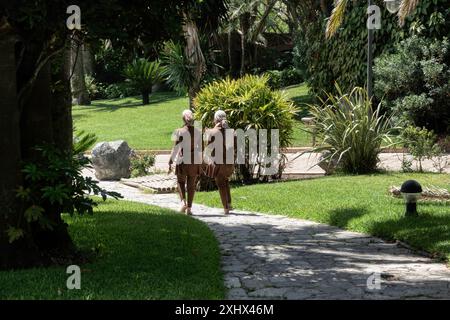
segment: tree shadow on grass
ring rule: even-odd
[[[329,224],[342,228],[346,228],[348,227],[351,220],[361,217],[369,213],[366,207],[362,207],[350,208],[344,208],[334,209],[330,211],[329,216]]]
[[[251,297],[262,298],[289,299],[365,299],[424,298],[448,296],[450,292],[446,278],[438,267],[426,273],[415,272],[418,263],[422,263],[421,267],[426,269],[430,266],[429,262],[417,262],[418,256],[408,252],[394,244],[388,244],[374,237],[352,232],[345,232],[341,229],[323,224],[300,222],[287,225],[268,223],[263,216],[260,220],[246,220],[230,225],[225,221],[217,220],[210,227],[215,230],[220,242],[226,248],[222,258],[225,272],[232,273],[227,277],[235,277],[234,273],[244,275],[240,277],[242,287]],[[334,219],[343,224],[347,223],[357,216],[366,214],[364,208],[336,210]],[[380,270],[382,277],[382,290],[374,291],[366,290],[368,278],[373,274],[374,270]]]
[[[90,106],[79,106],[84,110],[94,111],[99,112],[112,112],[116,111],[120,109],[129,108],[150,108],[154,105],[167,102],[178,99],[182,97],[173,92],[158,92],[150,95],[150,103],[146,105],[142,105],[142,97],[138,96],[105,100],[97,100],[92,102]]]
[[[103,292],[106,296],[101,298],[121,299],[125,297],[130,297],[136,299],[201,299],[222,298],[220,293],[223,289],[222,277],[219,267],[219,252],[216,241],[210,230],[201,222],[182,215],[176,214],[169,210],[156,208],[154,213],[142,213],[137,210],[121,210],[117,214],[110,211],[104,211],[100,207],[94,214],[87,223],[83,221],[84,217],[75,219],[71,224],[69,230],[74,230],[74,238],[81,248],[100,247],[99,255],[86,268],[92,270],[91,274],[83,275],[86,290]],[[111,285],[106,289],[100,288],[103,281],[108,281]]]
[[[399,240],[407,243],[417,249],[427,251],[435,257],[441,259],[448,259],[450,256],[450,211],[448,207],[442,206],[442,214],[436,215],[436,209],[429,208],[434,205],[430,203],[423,203],[418,205],[418,209],[419,215],[415,217],[408,217],[404,216],[381,221],[373,220],[369,226],[369,233],[392,240]]]

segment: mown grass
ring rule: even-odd
[[[217,242],[212,233],[205,224],[186,216],[152,206],[123,201],[109,201],[100,204],[92,216],[74,217],[65,216],[71,234],[78,247],[83,250],[97,253],[93,261],[81,266],[81,290],[67,290],[66,285],[66,267],[56,267],[11,271],[0,271],[0,299],[223,299],[225,290],[220,265],[220,256]]]
[[[95,133],[99,141],[126,140],[132,148],[140,150],[163,150],[172,148],[171,137],[173,130],[181,126],[181,112],[188,107],[188,99],[173,92],[157,92],[151,95],[149,105],[141,106],[141,97],[132,97],[121,99],[99,100],[95,101],[89,106],[74,106],[72,110],[75,129]],[[294,101],[308,100],[307,85],[292,86],[285,90],[287,96]],[[305,132],[301,130],[303,124],[299,121],[295,128],[293,139],[293,146],[307,146],[311,145],[311,140]]]
[[[428,201],[422,201],[418,204],[419,216],[411,218],[404,217],[404,204],[402,199],[392,197],[388,192],[388,188],[392,185],[399,185],[407,179],[416,179],[423,185],[433,185],[450,189],[450,174],[413,174],[391,173],[385,174],[354,176],[335,176],[309,180],[256,185],[232,188],[233,207],[240,209],[283,215],[316,221],[355,231],[371,234],[389,240],[401,240],[411,245],[450,260],[450,202]],[[221,207],[218,192],[203,192],[196,194],[196,201],[215,207]]]

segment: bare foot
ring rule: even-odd
[[[190,216],[192,215],[192,212],[190,207],[187,207],[186,210],[186,214]]]

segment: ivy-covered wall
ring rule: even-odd
[[[367,15],[367,1],[351,1],[347,9],[344,21],[338,32],[330,39],[325,39],[326,16],[318,15],[316,22],[308,25],[298,33],[295,52],[296,65],[307,65],[308,81],[312,94],[317,94],[322,96],[324,91],[333,92],[335,81],[344,89],[366,85],[367,69],[367,35],[368,31],[366,27]],[[374,58],[387,50],[391,50],[394,45],[413,33],[419,33],[425,37],[438,37],[449,36],[450,31],[450,11],[449,0],[422,0],[413,15],[409,17],[403,27],[399,27],[397,16],[388,12],[385,8],[382,0],[373,1],[380,7],[382,15],[381,29],[374,32]]]

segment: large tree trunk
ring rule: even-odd
[[[89,96],[85,83],[85,77],[83,61],[83,54],[82,45],[79,40],[73,40],[71,44],[71,68],[72,70],[71,85],[73,101],[74,104],[83,105],[90,105],[90,101]]]
[[[82,46],[83,64],[84,75],[87,76],[92,76],[94,72],[94,58],[90,47],[89,44],[84,43]]]
[[[57,73],[51,76],[53,84],[58,83],[53,93],[52,116],[52,121],[55,146],[59,149],[67,152],[71,152],[73,143],[73,132],[71,100],[70,81],[70,50],[66,49],[61,57],[52,62],[61,65]]]
[[[34,149],[35,146],[49,143],[54,144],[56,134],[60,134],[67,137],[59,137],[65,142],[58,142],[67,150],[68,148],[67,128],[59,128],[59,131],[54,131],[56,125],[53,124],[53,118],[58,121],[60,118],[58,113],[62,110],[63,121],[68,121],[67,112],[63,110],[69,106],[63,100],[64,91],[54,96],[58,99],[53,99],[51,88],[51,74],[50,61],[41,70],[35,82],[29,98],[24,105],[24,109],[21,116],[21,135],[22,139],[21,143],[23,160],[34,162],[42,161],[39,154]],[[44,204],[45,217],[53,223],[53,229],[43,229],[40,224],[36,223],[31,224],[33,238],[40,251],[44,257],[44,264],[49,257],[66,257],[71,255],[75,250],[67,229],[67,226],[61,218],[61,211],[59,207],[51,204]],[[62,103],[62,105],[55,105],[55,102]]]
[[[2,176],[0,180],[0,269],[15,267],[26,267],[36,263],[39,257],[36,245],[35,246],[29,233],[25,233],[24,237],[14,242],[10,243],[7,234],[7,230],[11,227],[15,227],[19,228],[19,222],[22,217],[22,210],[21,206],[18,202],[15,191],[22,183],[20,168],[21,159],[20,140],[20,125],[19,127],[20,115],[18,105],[16,82],[15,39],[12,37],[7,37],[0,39],[0,93],[2,100],[0,107],[0,149],[3,155],[0,159],[0,166],[2,169]]]

